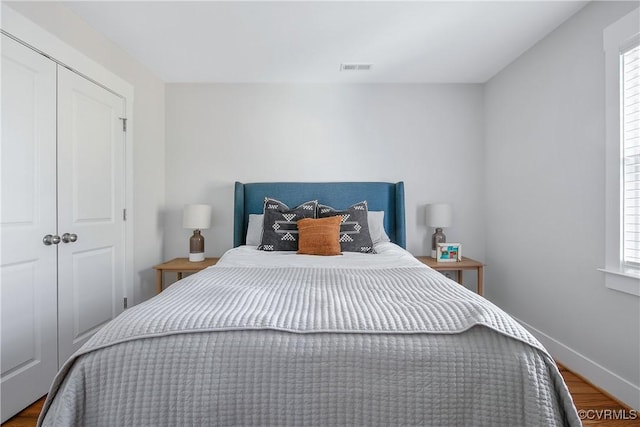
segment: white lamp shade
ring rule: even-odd
[[[202,204],[195,204],[191,205],[185,205],[183,212],[183,227],[189,229],[206,229],[210,227],[211,219],[211,206]]]
[[[452,222],[452,209],[451,205],[447,204],[430,204],[426,206],[426,222],[428,226],[436,228],[442,228],[449,227]]]

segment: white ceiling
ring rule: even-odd
[[[587,1],[469,1],[465,2],[451,1],[350,1],[225,1],[124,1],[72,1],[65,5],[151,70],[166,82],[281,82],[304,83],[343,82],[442,83],[481,83],[486,81],[585,5]],[[374,64],[369,72],[340,72],[340,63],[362,62]]]

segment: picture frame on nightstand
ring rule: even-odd
[[[459,243],[438,243],[436,249],[436,258],[437,262],[457,262],[462,261],[461,244]]]

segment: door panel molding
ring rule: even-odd
[[[38,270],[48,269],[54,272],[46,275],[39,273],[34,282],[39,282],[44,277],[55,282],[57,269],[55,253],[77,244],[71,243],[45,246],[41,239],[47,234],[55,235],[74,231],[56,229],[55,194],[55,182],[56,164],[50,160],[56,158],[56,126],[55,113],[56,63],[62,63],[83,75],[103,89],[120,99],[123,107],[120,116],[128,119],[130,131],[122,134],[122,152],[118,154],[125,168],[121,177],[124,190],[121,206],[133,215],[133,107],[134,97],[133,86],[17,13],[1,2],[2,14],[2,55],[12,45],[47,63],[51,71],[51,102],[36,102],[40,108],[51,106],[53,113],[50,122],[51,131],[38,131],[37,135],[51,135],[54,143],[46,145],[54,150],[49,153],[38,153],[39,163],[30,170],[47,178],[47,185],[53,185],[54,191],[41,191],[52,196],[51,201],[47,197],[29,198],[2,206],[13,206],[13,211],[5,210],[0,217],[0,227],[2,231],[2,257],[0,264],[0,272],[4,278],[11,274],[10,266],[19,264],[24,253],[14,250],[16,240],[5,238],[5,232],[12,232],[24,241],[26,233],[37,230],[38,240],[28,239],[33,243],[25,252],[39,263]],[[36,323],[47,317],[47,310],[53,310],[53,321],[41,322],[44,326],[54,329],[52,333],[41,334],[40,350],[42,354],[23,352],[22,360],[15,359],[3,367],[6,375],[2,375],[2,401],[0,405],[0,417],[2,422],[45,394],[58,367],[65,360],[59,360],[57,336],[57,308],[55,302],[57,297],[54,286],[49,294],[38,288],[34,304],[38,304],[40,319],[36,318]],[[133,251],[133,220],[124,223],[121,236],[124,243],[119,250],[124,260],[123,272],[114,273],[113,287],[118,288],[112,295],[134,296]],[[2,160],[10,158],[4,154],[9,127],[5,123],[21,123],[14,120],[4,120],[11,108],[3,108],[3,127]],[[13,178],[1,180],[8,185],[23,184],[26,180],[16,179],[17,173],[9,174],[10,166],[2,169]],[[47,361],[51,374],[35,374],[25,377]],[[99,220],[94,222],[117,222],[121,215],[117,209],[113,209],[108,221]],[[54,206],[54,215],[49,215],[46,209],[37,206],[44,201]],[[33,394],[35,385],[44,380],[47,386]],[[46,189],[46,185],[39,186],[29,184],[26,195],[38,188]],[[5,90],[9,85],[3,85],[2,98],[4,103],[11,91]],[[113,296],[112,310],[115,314],[122,303],[122,297],[117,305]],[[3,329],[12,327],[3,315],[2,322]],[[5,348],[5,336],[3,331],[1,348]],[[53,172],[49,171],[47,164],[52,164]],[[85,221],[79,221],[78,226],[83,226]],[[24,212],[32,212],[31,218]],[[10,299],[1,299],[8,304]],[[18,159],[15,164],[24,163]],[[23,157],[31,157],[26,152]],[[48,116],[40,114],[40,118]]]
[[[56,64],[2,35],[2,100],[1,189],[2,205],[0,231],[2,247],[0,265],[0,357],[2,361],[0,417],[3,421],[46,393],[58,368],[57,338],[56,275],[57,267],[55,246],[45,246],[42,241],[43,235],[56,233],[56,184],[55,179],[56,133]]]
[[[125,279],[125,221],[115,213],[124,210],[125,196],[124,132],[119,118],[124,116],[124,103],[121,98],[66,68],[58,67],[58,228],[60,233],[74,233],[78,237],[76,242],[58,245],[58,293],[59,323],[58,344],[60,361],[66,360],[103,325],[124,310],[121,302],[125,296],[122,284]]]
[[[133,157],[135,120],[134,109],[135,93],[133,85],[111,71],[26,18],[1,1],[2,32],[15,39],[20,43],[38,52],[43,52],[54,61],[76,71],[83,76],[119,95],[125,104],[124,115],[127,119],[127,132],[125,132],[125,203],[129,219],[125,223],[126,234],[125,239],[125,255],[126,271],[123,286],[123,292],[132,302],[134,295],[134,284],[135,280],[133,256],[134,252],[134,220],[135,216],[133,198]],[[120,215],[116,211],[116,218]]]

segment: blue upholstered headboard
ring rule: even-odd
[[[405,211],[404,202],[404,183],[366,182],[343,182],[321,183],[290,182],[252,183],[244,184],[236,181],[234,200],[234,247],[245,244],[249,214],[261,214],[263,210],[264,198],[269,197],[279,200],[291,207],[294,207],[309,200],[318,200],[319,203],[331,206],[337,209],[343,209],[366,199],[369,211],[384,211],[384,227],[391,241],[404,248],[406,247]]]

